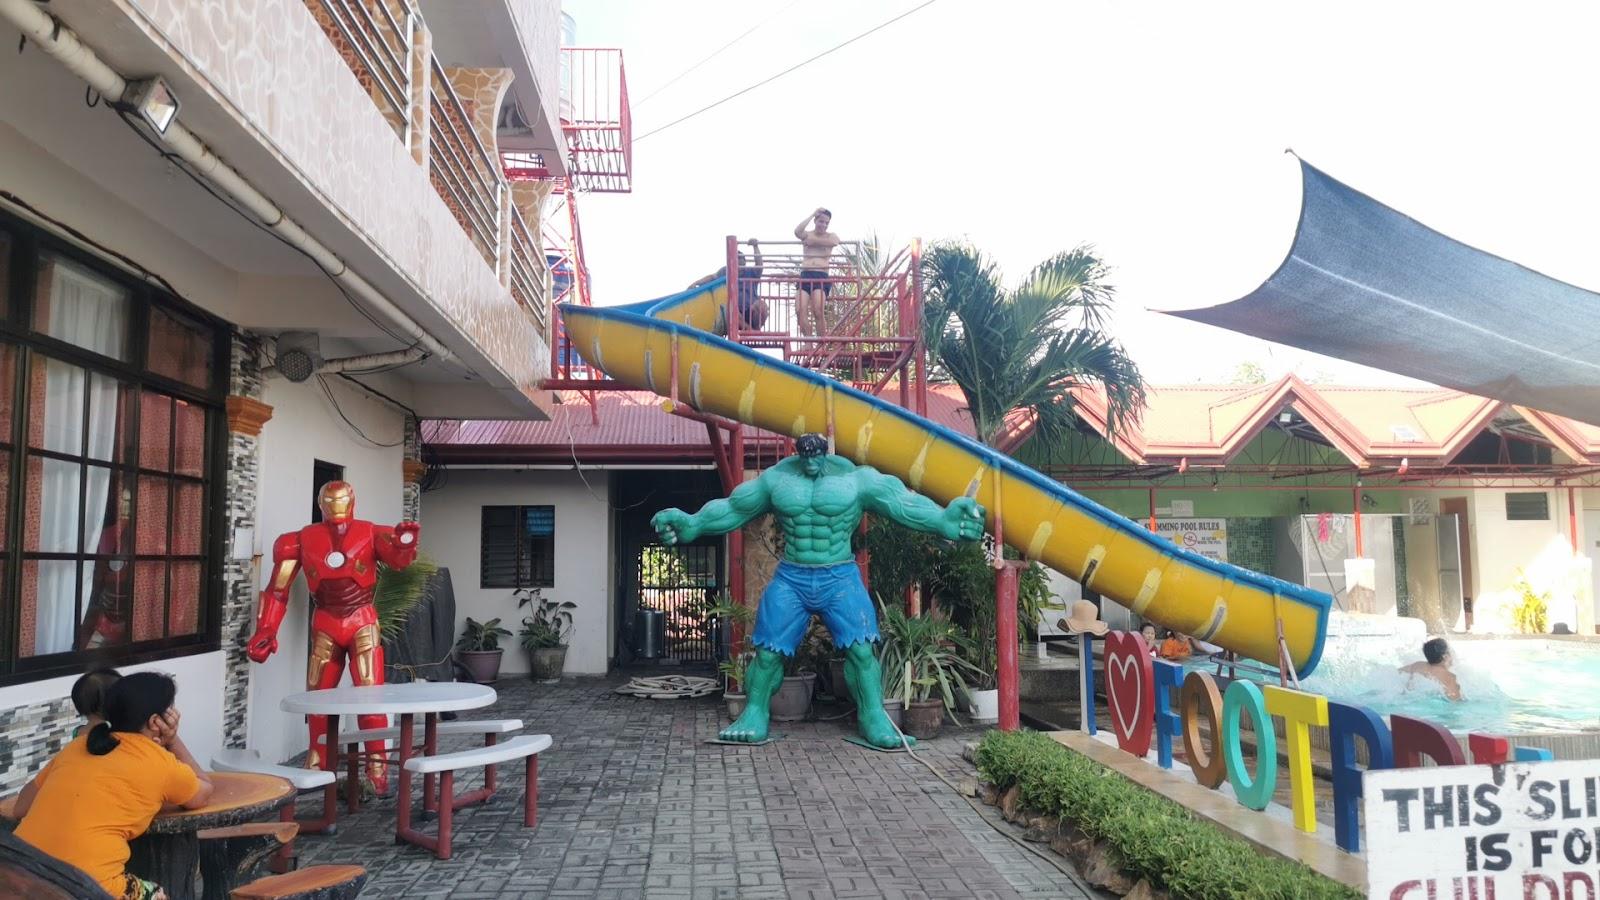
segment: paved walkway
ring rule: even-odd
[[[961,797],[906,755],[877,753],[843,742],[848,721],[780,724],[783,740],[756,749],[705,744],[726,721],[721,699],[652,701],[614,695],[614,678],[538,686],[519,679],[499,682],[500,702],[485,714],[522,717],[532,731],[552,733],[555,746],[540,757],[540,821],[535,829],[521,828],[522,774],[505,771],[497,801],[457,812],[453,860],[439,861],[420,848],[394,844],[395,800],[384,798],[341,820],[337,836],[301,838],[301,864],[359,863],[373,875],[364,896],[428,898],[981,898],[1050,897],[1074,900],[1103,896],[996,833]],[[973,772],[959,752],[977,731],[939,737],[919,752],[954,781]],[[459,789],[475,788],[481,779],[474,773]]]

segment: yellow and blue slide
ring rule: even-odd
[[[677,397],[694,408],[790,437],[825,431],[831,416],[837,453],[900,478],[913,489],[942,503],[973,492],[987,512],[990,531],[1000,524],[1004,540],[1028,558],[1042,562],[1147,619],[1276,667],[1278,659],[1277,622],[1281,620],[1288,652],[1299,675],[1309,675],[1321,657],[1332,600],[1328,594],[1198,555],[1154,534],[1026,465],[908,410],[817,373],[720,338],[728,293],[725,278],[677,294],[623,307],[562,306],[565,328],[576,352],[616,381],[665,396],[673,391],[672,360],[677,351]]]

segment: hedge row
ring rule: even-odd
[[[1004,791],[1017,784],[1022,806],[1060,819],[1093,839],[1107,842],[1124,871],[1180,898],[1204,900],[1335,898],[1361,898],[1363,892],[1325,877],[1300,864],[1264,854],[1251,845],[1194,816],[1187,809],[1132,782],[1038,732],[988,732],[977,750],[977,764],[984,777]]]

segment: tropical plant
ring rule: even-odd
[[[1004,451],[1020,412],[1038,437],[1050,446],[1076,429],[1074,388],[1099,388],[1107,399],[1107,427],[1114,433],[1138,418],[1145,401],[1145,389],[1137,365],[1105,328],[1114,295],[1105,264],[1086,245],[1061,253],[1039,264],[1014,288],[1005,288],[997,264],[973,246],[960,243],[935,244],[924,257],[924,335],[931,362],[961,389],[980,441]]]
[[[1531,634],[1543,634],[1548,632],[1548,611],[1550,599],[1550,592],[1536,592],[1524,575],[1520,575],[1513,586],[1519,596],[1518,602],[1511,612],[1513,626],[1518,633]]]
[[[754,609],[750,606],[733,602],[730,594],[724,591],[718,595],[717,602],[708,609],[708,614],[720,620],[724,629],[735,626],[741,635],[739,642],[731,647],[729,658],[719,663],[718,670],[729,682],[729,692],[742,693],[748,664],[752,651],[750,644],[750,630],[754,620]]]
[[[742,693],[749,660],[749,652],[739,652],[732,655],[718,665],[718,671],[725,676],[730,684],[729,693]]]
[[[966,676],[981,674],[966,657],[966,638],[942,612],[936,611],[917,616],[908,616],[898,605],[890,607],[879,598],[881,643],[878,656],[883,675],[885,697],[898,697],[907,703],[931,699],[937,694],[948,714],[955,708],[957,695],[967,693]]]
[[[569,601],[561,602],[543,598],[541,588],[519,588],[513,593],[518,599],[518,608],[529,607],[532,614],[522,619],[522,626],[518,633],[522,648],[529,650],[563,647],[573,626],[573,614],[576,604]]]
[[[406,569],[394,569],[379,562],[373,600],[382,638],[389,639],[396,637],[402,629],[411,612],[426,596],[428,583],[438,571],[437,563],[420,553]]]
[[[468,616],[463,631],[454,648],[460,652],[471,652],[494,651],[499,649],[499,641],[501,637],[509,636],[513,633],[501,627],[499,617],[481,623]]]

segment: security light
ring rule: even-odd
[[[138,112],[142,119],[159,134],[164,135],[179,111],[180,102],[162,77],[156,76],[140,81],[129,83],[122,99],[122,103]]]

